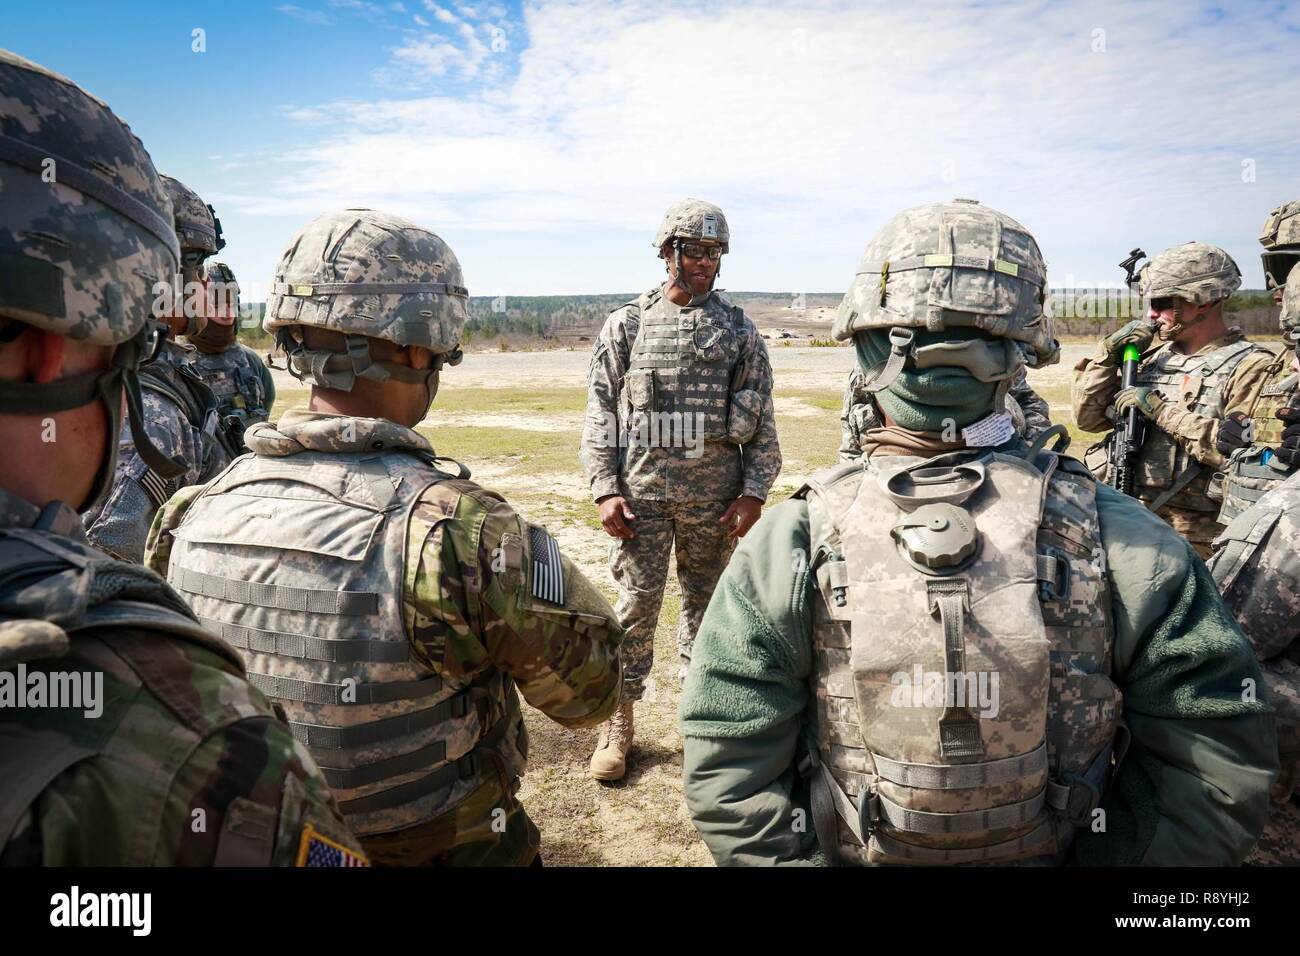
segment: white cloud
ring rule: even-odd
[[[732,282],[742,287],[838,288],[875,227],[903,207],[968,194],[1009,213],[1036,231],[1057,281],[1114,281],[1112,264],[1138,241],[1153,249],[1196,236],[1254,257],[1253,236],[1270,207],[1300,194],[1300,138],[1294,117],[1279,108],[1300,95],[1300,74],[1285,68],[1292,40],[1268,17],[1227,12],[1220,21],[1201,11],[1032,2],[944,7],[942,15],[915,7],[834,2],[685,5],[570,0],[524,7],[527,47],[519,53],[518,74],[460,98],[443,95],[301,107],[287,115],[314,123],[311,143],[287,156],[289,172],[248,211],[313,214],[332,205],[361,202],[457,229],[592,236],[601,231],[650,232],[667,202],[689,193],[723,204],[733,224]],[[491,77],[496,56],[468,24],[427,0],[424,6],[453,31],[416,37],[392,54],[397,63],[433,77]],[[625,278],[595,279],[586,291],[629,286]],[[1256,161],[1257,182],[1242,182],[1242,160]],[[1105,52],[1093,52],[1096,28],[1105,30]],[[466,19],[479,17],[479,7],[454,4]]]
[[[277,6],[277,11],[294,18],[315,25],[330,25],[335,22],[330,15],[322,11],[302,8],[291,4]]]
[[[418,14],[414,14],[413,19],[416,24],[423,27],[427,27],[430,25],[428,20],[427,20]]]

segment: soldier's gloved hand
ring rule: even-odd
[[[1220,454],[1227,457],[1237,450],[1249,446],[1253,441],[1253,428],[1251,423],[1244,412],[1239,411],[1233,413],[1220,422],[1216,436],[1215,445]]]
[[[1276,416],[1289,426],[1282,433],[1281,445],[1276,449],[1275,455],[1288,467],[1293,468],[1300,467],[1300,407],[1287,407],[1277,411]]]
[[[1146,320],[1136,319],[1129,322],[1102,340],[1093,359],[1096,364],[1111,367],[1118,367],[1122,360],[1122,354],[1125,347],[1131,344],[1136,345],[1140,351],[1145,351],[1155,336],[1157,325]]]
[[[1153,388],[1145,386],[1134,386],[1121,390],[1117,395],[1114,403],[1117,417],[1127,414],[1129,409],[1135,407],[1147,418],[1154,420],[1167,402],[1163,395]]]
[[[742,538],[758,519],[761,513],[762,503],[759,499],[749,496],[740,496],[732,502],[719,520],[724,525],[731,525],[728,532],[728,537],[734,539]]]
[[[600,520],[604,529],[611,537],[628,539],[635,538],[636,534],[630,523],[634,521],[636,517],[622,496],[612,495],[599,500],[598,504]]]

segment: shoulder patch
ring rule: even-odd
[[[354,867],[369,867],[369,862],[365,857],[333,841],[316,831],[311,824],[306,824],[302,830],[296,863],[296,867],[326,867],[331,868]]]
[[[532,562],[530,592],[533,597],[561,607],[565,605],[565,593],[564,570],[558,545],[552,536],[542,527],[529,525],[528,529]]]

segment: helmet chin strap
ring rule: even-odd
[[[1183,331],[1196,325],[1205,320],[1208,315],[1208,311],[1202,311],[1194,318],[1188,321],[1184,321],[1185,310],[1182,304],[1183,299],[1177,299],[1174,308],[1174,324],[1167,330],[1160,330],[1157,334],[1158,339],[1162,341],[1170,341],[1174,339]]]
[[[686,280],[682,260],[680,244],[681,240],[675,237],[672,242],[674,253],[674,260],[676,267],[676,274],[673,282],[686,293],[692,301],[703,298],[712,292],[720,273],[720,258],[718,267],[710,281],[709,287],[704,294],[697,295]]]

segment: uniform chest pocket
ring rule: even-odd
[[[727,325],[706,322],[696,326],[691,334],[691,343],[697,357],[706,362],[732,362],[736,357],[738,349],[734,331]]]
[[[655,404],[655,378],[653,369],[638,369],[627,372],[624,382],[624,392],[628,406],[633,410],[645,411],[653,408]]]

